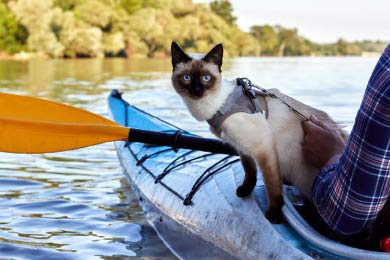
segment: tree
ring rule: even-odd
[[[32,34],[28,37],[28,42],[29,50],[33,52],[41,52],[50,55],[50,56],[55,58],[60,57],[62,57],[64,48],[63,45],[58,42],[57,39],[53,33],[47,33],[43,31],[39,31]]]
[[[51,0],[19,0],[16,2],[10,2],[10,7],[19,22],[27,28],[29,34],[28,39],[28,47],[30,51],[37,52],[42,52],[54,57],[62,57],[64,48],[51,30],[51,24],[54,11]]]
[[[229,0],[215,0],[210,3],[210,7],[213,12],[224,19],[227,23],[231,25],[235,24],[235,23],[237,19],[233,14],[233,8]]]
[[[36,32],[43,31],[48,31],[50,28],[50,24],[52,17],[52,0],[19,0],[16,2],[11,2],[10,7],[13,12],[20,23],[24,25],[28,30],[29,34],[32,34]]]
[[[102,37],[103,33],[99,28],[95,27],[83,27],[79,28],[75,28],[74,32],[72,33],[72,37],[69,37],[66,42],[66,53],[71,57],[103,57]]]
[[[201,38],[201,34],[203,30],[199,30],[199,28],[202,28],[200,24],[199,18],[197,16],[187,15],[187,16],[177,19],[179,30],[177,34],[177,38],[171,40],[174,40],[181,43],[182,47],[187,48],[194,48]]]
[[[193,45],[195,49],[204,52],[205,46],[207,51],[209,51],[211,46],[219,43],[223,43],[224,47],[224,56],[234,56],[237,52],[236,47],[236,43],[233,43],[231,39],[231,31],[229,30],[232,26],[227,23],[223,18],[215,14],[208,9],[200,6],[196,13],[196,17],[197,17],[199,21],[198,32],[199,33],[197,38]],[[198,40],[203,40],[207,42],[207,47],[204,45],[202,49],[198,49]]]
[[[77,18],[79,18],[83,21],[93,26],[104,28],[108,26],[110,21],[111,11],[111,6],[107,5],[106,5],[100,1],[96,0],[84,0],[86,1],[81,1],[80,4],[76,5],[76,6],[74,11]]]
[[[117,32],[115,33],[107,33],[103,34],[103,48],[105,53],[109,56],[115,56],[119,54],[120,52],[124,51],[125,47],[124,36],[122,32]]]
[[[129,34],[131,25],[130,22],[130,17],[126,10],[122,8],[114,8],[112,11],[110,25],[110,32],[119,32],[123,33],[125,37]]]
[[[15,17],[4,3],[0,3],[0,50],[13,54],[21,51],[26,49],[26,43],[28,35],[26,28],[18,23]]]
[[[68,11],[61,14],[58,19],[58,23],[60,23],[61,27],[59,35],[59,38],[65,49],[63,54],[68,57],[102,57],[104,56],[102,43],[103,33],[101,29],[97,27],[92,26],[88,24],[83,21],[76,19],[73,12]]]
[[[169,52],[172,39],[175,39],[179,28],[172,14],[169,10],[159,10],[151,8],[147,8],[133,14],[130,19],[130,23],[131,25],[130,30],[136,33],[141,41],[148,47],[148,57],[154,57],[155,52],[160,51]]]
[[[131,31],[127,36],[125,40],[125,43],[126,47],[125,52],[127,57],[131,57],[138,56],[145,57],[147,56],[149,52],[148,47],[140,38],[135,31]]]
[[[231,41],[235,43],[237,52],[233,54],[235,55],[233,56],[258,56],[260,52],[261,47],[256,39],[251,35],[238,29],[237,27],[233,27],[231,34],[231,38],[230,36]]]
[[[340,38],[340,40],[339,38],[336,44],[337,49],[337,53],[343,55],[347,55],[347,43],[344,39]]]
[[[260,45],[261,49],[261,55],[269,56],[273,56],[278,54],[279,43],[279,39],[278,34],[274,29],[274,28],[268,25],[263,25],[265,26],[253,26],[250,28],[250,32],[258,41]]]

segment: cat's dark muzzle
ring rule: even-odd
[[[192,97],[196,98],[200,98],[202,97],[204,93],[204,89],[202,88],[191,88],[190,87],[189,92],[191,96]]]

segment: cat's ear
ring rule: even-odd
[[[206,54],[204,58],[202,60],[206,62],[210,62],[216,64],[219,68],[220,73],[221,71],[223,55],[223,46],[220,42],[220,44],[216,45],[210,52]]]
[[[171,47],[171,51],[172,63],[173,69],[175,68],[177,64],[190,61],[191,59],[180,47],[176,42],[172,42]]]

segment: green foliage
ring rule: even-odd
[[[51,12],[52,5],[52,1],[48,0],[18,0],[18,1],[10,3],[10,7],[13,12],[20,23],[25,26],[28,30],[29,34],[33,34],[36,32],[48,31],[50,24],[52,16],[52,10]]]
[[[250,30],[250,32],[258,41],[261,47],[261,51],[260,54],[266,56],[273,56],[278,55],[279,51],[279,39],[277,31],[272,27],[268,25],[263,25],[265,26],[252,26]]]
[[[172,40],[179,42],[187,52],[207,52],[214,44],[223,43],[225,48],[225,56],[256,56],[260,55],[273,56],[320,55],[360,55],[364,52],[381,52],[386,44],[382,42],[347,42],[341,39],[337,42],[332,44],[316,44],[298,34],[298,30],[276,26],[253,26],[248,34],[237,27],[231,3],[226,0],[215,0],[208,5],[202,4],[195,4],[190,0],[25,0],[0,0],[0,51],[14,53],[24,50],[41,53],[54,57],[70,57],[137,56],[170,56],[170,45]]]
[[[67,35],[67,38],[63,37],[62,41],[64,42],[66,48],[65,55],[69,57],[103,57],[102,42],[102,32],[99,28],[95,27],[86,27],[84,28],[76,28],[71,34]]]
[[[152,0],[143,0],[143,2],[142,7],[145,8],[163,9],[171,9],[172,6],[175,1],[178,1],[176,0],[158,0],[160,1]],[[192,5],[192,2],[191,3]]]
[[[385,48],[387,45],[387,43],[386,42],[374,41],[376,42],[369,41],[365,40],[367,41],[357,42],[353,43],[356,44],[360,47],[362,51],[367,52],[382,52]]]
[[[176,38],[176,33],[178,30],[178,25],[176,24],[172,13],[167,10],[160,10],[151,8],[147,8],[141,10],[130,17],[131,30],[135,32],[139,37],[139,38],[148,48],[148,57],[153,57],[156,51],[163,50],[167,51],[170,47],[172,39]],[[145,19],[146,16],[149,19]]]
[[[375,42],[371,41],[353,42],[347,42],[343,39],[339,39],[336,43],[318,45],[320,44],[313,44],[313,53],[317,55],[336,56],[345,55],[350,56],[361,55],[366,52],[371,53],[369,52],[379,53],[383,51],[387,44],[386,42],[375,41]]]
[[[32,34],[28,37],[28,45],[30,50],[34,52],[46,53],[47,54],[53,57],[61,57],[63,53],[64,48],[57,40],[54,34],[52,33],[48,33],[43,31],[39,31]]]
[[[124,36],[122,32],[117,32],[115,33],[109,33],[103,34],[103,49],[106,54],[110,56],[114,56],[118,55],[121,51],[123,51],[125,47]]]
[[[11,54],[26,50],[26,43],[28,34],[26,28],[18,23],[14,15],[10,12],[8,8],[4,3],[0,3],[0,51],[2,50]]]
[[[229,0],[215,0],[210,3],[210,7],[213,12],[224,19],[228,24],[234,24],[237,19],[233,14],[233,8]]]
[[[141,40],[137,33],[131,31],[125,40],[126,46],[125,52],[128,57],[137,56],[147,56],[149,51],[148,46],[142,41]]]
[[[141,9],[142,7],[142,0],[120,0],[120,4],[123,9],[129,14],[132,14],[137,11]]]
[[[83,0],[54,0],[54,1],[53,5],[58,7],[65,11],[72,10],[73,10],[77,3],[78,3]]]
[[[103,57],[103,47],[102,45],[103,33],[101,29],[97,27],[94,27],[86,23],[75,18],[74,13],[69,11],[60,15],[60,17],[58,18],[62,25],[60,32],[59,37],[61,43],[64,47],[64,55],[67,57]]]
[[[243,32],[236,28],[234,28],[232,34],[231,32],[232,37],[231,40],[235,43],[236,47],[236,53],[233,53],[232,56],[236,56],[237,53],[239,57],[240,56],[258,56],[260,52],[261,46],[255,39],[248,34]]]
[[[279,44],[279,56],[295,56],[310,55],[310,51],[311,51],[310,47],[308,46],[308,42],[304,38],[299,36],[298,33],[297,29],[288,29],[278,26],[277,28],[278,32]]]
[[[291,56],[314,55],[336,56],[343,55],[361,55],[365,52],[382,52],[387,43],[384,42],[373,42],[369,41],[357,42],[348,42],[343,39],[339,39],[336,43],[328,44],[317,44],[299,35],[297,29],[290,29],[279,26],[272,27],[268,25],[262,26],[253,26],[250,33],[257,39],[261,47],[260,55],[273,56]]]
[[[64,48],[62,45],[57,39],[51,28],[51,23],[53,15],[56,9],[52,7],[52,1],[48,0],[19,0],[16,2],[11,2],[10,7],[19,22],[27,28],[29,34],[27,42],[30,51],[44,53],[54,57],[62,57]]]
[[[97,0],[85,0],[76,5],[75,10],[75,15],[83,21],[93,26],[96,26],[101,28],[105,28],[109,23],[110,22],[111,10],[110,6],[104,5],[101,1]]]
[[[193,16],[195,11],[196,11],[197,7],[196,5],[192,4],[192,0],[183,0],[179,1],[174,1],[170,7],[170,9],[173,15],[177,18],[192,16]]]

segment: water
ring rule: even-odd
[[[88,148],[60,153],[39,155],[19,155],[0,153],[0,259],[73,259],[116,258],[175,259],[146,221],[133,193],[124,179],[113,145],[109,143]],[[63,102],[107,117],[106,97],[111,89],[117,88],[124,92],[126,100],[184,128],[205,135],[209,135],[205,123],[197,123],[191,118],[178,97],[170,87],[170,61],[165,59],[137,59],[129,60],[113,59],[109,60],[55,60],[22,62],[10,61],[0,61],[0,91],[40,97]],[[378,58],[243,58],[224,60],[224,75],[228,78],[244,76],[266,88],[276,88],[308,104],[324,110],[350,130],[368,80]]]

